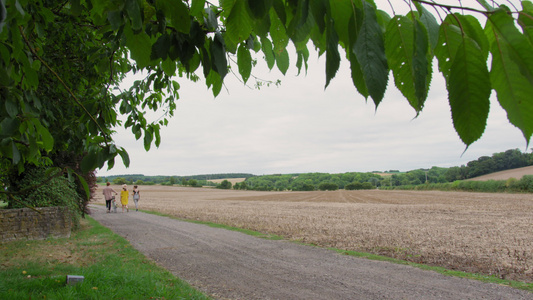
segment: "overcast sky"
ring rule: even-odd
[[[132,162],[127,170],[118,158],[113,170],[98,170],[97,176],[128,174],[161,175],[189,175],[227,173],[251,173],[257,175],[283,173],[325,172],[332,173],[397,170],[406,171],[421,168],[459,166],[482,156],[517,148],[523,151],[529,151],[521,131],[509,123],[493,92],[488,123],[484,135],[464,152],[466,148],[454,130],[444,82],[440,73],[434,73],[428,100],[421,114],[415,119],[416,114],[396,88],[391,75],[385,98],[376,110],[371,98],[366,102],[353,86],[346,61],[325,91],[324,59],[311,51],[308,74],[297,75],[294,52],[290,52],[291,66],[285,77],[275,68],[270,72],[261,59],[253,72],[256,77],[273,80],[282,79],[281,86],[264,87],[259,90],[246,87],[229,73],[225,80],[226,87],[216,99],[202,81],[194,84],[179,78],[181,86],[177,109],[168,126],[161,129],[162,145],[145,153],[142,138],[136,141],[130,130],[121,130],[113,137],[118,145],[127,148]]]

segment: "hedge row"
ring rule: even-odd
[[[482,192],[505,193],[533,193],[533,175],[526,175],[519,180],[512,178],[505,180],[472,181],[469,180],[457,181],[449,183],[440,183],[416,185],[408,185],[388,187],[381,186],[380,189],[387,190],[429,190],[452,191]]]

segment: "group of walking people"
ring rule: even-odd
[[[107,213],[110,213],[112,208],[115,213],[117,212],[117,201],[114,196],[119,194],[110,186],[110,182],[106,182],[106,186],[103,190],[103,194],[106,202]],[[127,211],[125,212],[129,212],[128,204],[129,198],[129,192],[126,184],[124,184],[120,193],[120,203],[122,207],[122,212]],[[136,211],[138,211],[138,202],[140,198],[140,192],[137,185],[135,185],[132,194],[135,205]]]

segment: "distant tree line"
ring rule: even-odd
[[[512,149],[502,152],[493,154],[492,157],[484,156],[481,157],[476,160],[468,162],[466,166],[464,165],[460,167],[452,167],[447,170],[445,174],[446,181],[451,182],[458,180],[468,179],[495,172],[528,166],[533,164],[533,153],[523,153],[518,149]]]
[[[391,188],[403,186],[439,185],[471,178],[499,171],[523,167],[533,165],[533,153],[523,153],[518,149],[512,149],[504,152],[496,153],[490,157],[484,156],[459,167],[444,168],[435,166],[429,169],[418,169],[402,173],[398,170],[392,170],[382,173],[377,171],[364,173],[360,172],[349,172],[336,174],[324,173],[304,173],[280,174],[256,176],[248,173],[231,173],[185,176],[145,176],[141,174],[111,176],[98,178],[99,182],[109,181],[115,184],[127,184],[148,185],[152,184],[189,186],[193,187],[210,186],[223,189],[270,191],[283,191],[287,190],[296,191],[335,190],[341,189],[352,190],[383,188]],[[216,184],[209,180],[246,177],[245,181],[233,184],[226,180]]]
[[[154,176],[146,176],[142,174],[115,175],[103,177],[98,177],[98,182],[110,182],[119,185],[125,184],[134,185],[153,185],[157,184],[164,185],[179,185],[196,187],[207,186],[214,186],[218,185],[210,181],[211,180],[230,178],[246,178],[256,176],[248,173],[221,173],[219,174],[210,174],[187,176],[164,176],[160,175]]]
[[[338,174],[318,173],[265,175],[248,178],[243,182],[235,184],[233,188],[238,189],[269,191],[282,191],[286,190],[299,191],[330,190],[344,189],[348,190],[369,189],[406,186],[435,185],[453,182],[459,180],[463,180],[499,171],[533,165],[533,155],[529,153],[523,153],[518,149],[513,149],[493,154],[492,157],[484,156],[459,167],[445,168],[435,166],[429,169],[418,169],[406,172],[399,172],[399,170],[392,170],[382,173],[377,171],[366,173],[351,172]]]
[[[286,190],[299,191],[327,190],[350,189],[373,189],[377,187],[379,183],[383,178],[380,175],[372,173],[349,172],[340,174],[318,173],[288,174],[266,175],[248,178],[243,182],[234,184],[234,189],[242,189],[266,191],[282,191]],[[358,185],[353,183],[366,183],[363,185]]]

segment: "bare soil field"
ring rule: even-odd
[[[489,174],[470,179],[469,180],[481,181],[492,180],[506,180],[510,178],[520,179],[525,175],[533,175],[533,166],[529,166],[527,167],[519,168],[502,171]]]
[[[233,184],[238,183],[242,182],[246,180],[246,178],[227,178],[223,179],[219,179],[207,180],[214,183],[219,184],[223,181],[226,180]]]
[[[206,221],[282,236],[288,239],[320,246],[373,253],[429,265],[440,266],[455,270],[495,275],[507,279],[533,282],[533,194],[500,194],[426,191],[348,191],[342,190],[330,192],[260,192],[160,186],[140,186],[141,193],[140,208],[156,211],[186,219]],[[95,203],[104,203],[101,191],[97,191]],[[120,186],[114,186],[115,191],[120,191]]]

